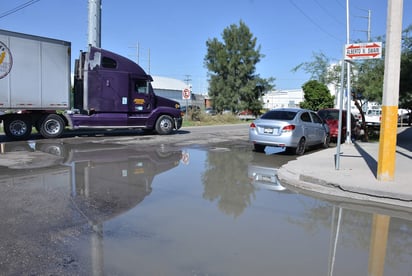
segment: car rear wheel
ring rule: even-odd
[[[306,141],[304,137],[302,137],[299,141],[296,148],[295,149],[295,154],[298,155],[303,155],[305,151],[306,147]]]
[[[330,136],[331,135],[327,134],[324,139],[324,141],[322,145],[323,148],[328,148],[330,143]]]

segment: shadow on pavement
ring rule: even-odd
[[[401,147],[409,151],[412,151],[412,128],[408,128],[406,129],[397,135],[397,146]],[[408,157],[412,158],[411,156]]]
[[[403,131],[397,135],[397,146],[411,152],[412,150],[412,128],[408,128]],[[366,151],[357,143],[354,144],[358,152],[359,152],[366,162],[369,168],[374,175],[376,178],[377,176],[377,168],[378,164],[377,160]],[[398,150],[396,150],[396,153],[404,156],[408,158],[412,159],[412,156]]]
[[[358,143],[354,143],[355,147],[364,159],[372,173],[373,173],[376,179],[377,176],[377,164],[378,166],[377,160],[362,148]]]

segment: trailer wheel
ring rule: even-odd
[[[173,130],[174,126],[174,122],[172,118],[168,115],[161,115],[156,122],[156,124],[155,129],[157,133],[161,135],[165,135],[170,134]]]
[[[45,138],[56,138],[60,137],[65,127],[65,123],[64,121],[59,115],[55,114],[48,114],[42,121],[40,128],[40,134]]]
[[[32,123],[30,119],[30,118],[22,116],[12,116],[9,118],[4,120],[4,131],[6,135],[10,138],[14,140],[23,140],[29,137],[31,133],[32,129]]]

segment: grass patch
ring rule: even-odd
[[[209,115],[201,112],[197,113],[193,113],[189,113],[186,117],[186,114],[183,118],[183,122],[182,127],[199,126],[218,125],[225,124],[234,124],[247,122],[245,120],[241,120],[236,116],[232,114],[225,114]]]

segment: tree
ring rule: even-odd
[[[304,94],[304,101],[299,105],[303,108],[309,109],[315,111],[326,108],[330,108],[334,106],[334,96],[331,95],[329,90],[326,85],[316,80],[311,80],[306,82],[302,87]]]
[[[317,53],[313,53],[312,56],[314,60],[309,62],[304,62],[298,65],[292,69],[293,73],[299,70],[300,69],[302,69],[307,73],[311,75],[310,79],[312,80],[316,80],[321,83],[326,84],[330,83],[330,60],[326,55],[321,52]]]
[[[354,66],[354,69],[356,69],[357,73],[355,78],[353,78],[353,86],[357,92],[358,99],[367,101],[372,102],[376,102],[381,103],[382,101],[383,88],[384,68],[384,59],[370,59],[368,60],[361,61]]]
[[[302,69],[307,73],[311,75],[310,80],[315,80],[320,83],[326,86],[333,86],[336,91],[340,91],[342,82],[341,77],[341,63],[330,63],[330,59],[326,55],[321,52],[317,53],[313,53],[313,61],[308,62],[304,62],[300,64],[291,70],[296,72],[297,70]],[[346,74],[343,76],[346,77]]]
[[[266,92],[272,89],[274,78],[264,79],[255,73],[256,65],[264,56],[260,54],[260,46],[256,47],[256,41],[249,29],[242,20],[238,25],[231,25],[223,31],[222,37],[224,42],[220,42],[217,38],[210,39],[206,42],[207,52],[204,61],[205,66],[208,70],[209,80],[209,95],[212,101],[213,107],[219,112],[225,109],[229,109],[233,111],[248,109],[257,115],[262,107],[261,96]]]

